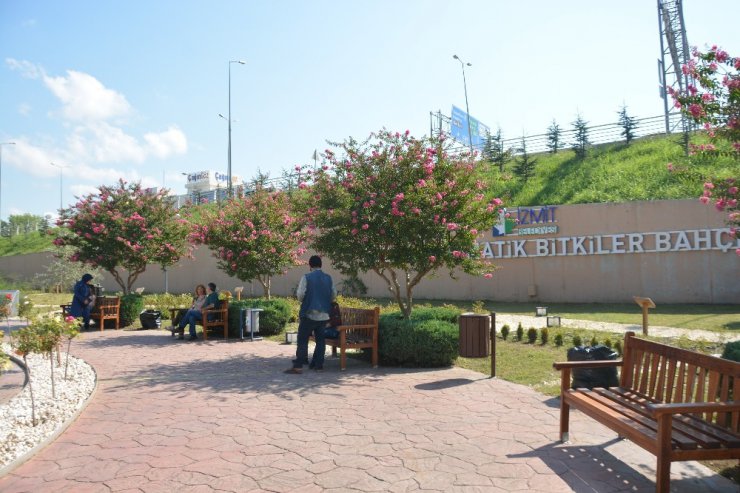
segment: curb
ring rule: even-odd
[[[53,433],[46,437],[35,446],[0,469],[0,478],[5,476],[32,458],[44,448],[56,440],[79,416],[92,400],[96,393],[98,388],[98,377],[95,368],[87,362],[83,360],[91,368],[94,374],[95,380],[94,386],[90,394],[78,409],[56,428]],[[26,374],[26,382],[28,377],[27,368],[23,365],[24,371]]]

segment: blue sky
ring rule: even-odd
[[[49,164],[63,165],[61,201],[65,207],[100,184],[112,184],[120,178],[185,193],[183,172],[207,170],[226,172],[228,123],[217,115],[228,113],[228,60],[245,60],[246,65],[231,65],[232,173],[249,179],[260,170],[274,178],[298,164],[312,164],[311,154],[347,137],[363,138],[382,127],[428,135],[430,110],[450,114],[451,106],[465,107],[461,68],[453,53],[473,65],[465,70],[471,115],[494,129],[500,125],[505,137],[543,133],[553,119],[568,128],[579,112],[591,124],[611,123],[623,102],[634,117],[662,115],[662,102],[658,96],[657,59],[660,55],[656,2],[650,0],[596,1],[590,0],[509,2],[489,0],[286,0],[280,1],[0,0],[0,142],[16,142],[16,146],[2,146],[1,216],[24,213],[55,215],[60,203],[60,169]],[[718,44],[735,56],[740,55],[740,34],[736,22],[740,7],[737,0],[684,0],[684,12],[690,45]]]

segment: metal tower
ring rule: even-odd
[[[661,56],[658,61],[660,82],[660,95],[664,102],[665,126],[666,133],[671,133],[671,128],[669,114],[672,107],[667,89],[671,87],[677,91],[684,92],[690,83],[690,76],[682,74],[682,66],[688,63],[691,57],[686,32],[682,6],[682,0],[657,0],[660,37]],[[686,117],[681,117],[680,122],[682,131],[688,136],[691,125]]]

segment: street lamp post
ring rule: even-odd
[[[231,68],[231,64],[236,63],[244,65],[246,63],[241,60],[230,60],[228,66],[229,68],[228,72],[229,76],[228,81],[228,148],[227,181],[227,195],[230,199],[232,196],[232,169],[231,148],[232,150],[231,141]]]
[[[0,227],[2,224],[1,201],[2,193],[2,181],[1,177],[2,167],[2,147],[5,145],[15,145],[15,142],[2,142],[4,143],[0,143]]]
[[[59,206],[60,215],[63,208],[63,169],[69,167],[67,166],[61,165],[51,162],[50,165],[60,169],[60,208]]]
[[[469,110],[467,90],[465,72],[465,66],[472,66],[472,64],[463,62],[456,54],[452,57],[461,63],[464,86],[465,97],[467,117],[467,122],[469,138],[470,149],[472,155],[473,149],[472,134],[470,122],[470,114]]]

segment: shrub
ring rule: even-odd
[[[532,327],[527,330],[527,337],[528,341],[530,344],[534,344],[536,342],[538,333],[536,328]]]
[[[458,327],[452,323],[440,320],[405,320],[401,318],[399,311],[381,316],[379,331],[379,358],[383,365],[422,367],[435,367],[450,366],[458,355],[459,337]]]
[[[564,343],[563,336],[561,333],[557,333],[554,338],[554,342],[557,347],[561,347],[563,344]]]
[[[457,324],[460,313],[460,309],[453,307],[416,307],[411,314],[411,319],[420,321],[423,320],[436,320],[445,321],[453,324]],[[400,317],[400,312],[398,312],[398,313]]]
[[[34,305],[33,301],[29,298],[27,294],[22,294],[20,297],[18,307],[18,316],[24,318],[28,320],[31,316],[34,309]]]
[[[518,341],[521,341],[523,338],[524,334],[524,330],[522,325],[521,322],[518,325],[516,332],[516,337]]]
[[[549,339],[549,330],[546,328],[542,328],[540,331],[540,338],[542,345],[546,345],[548,343]]]
[[[152,309],[161,312],[162,318],[164,321],[170,319],[170,308],[189,308],[192,304],[193,298],[191,294],[183,294],[162,293],[158,294],[152,294],[144,295],[144,304],[147,309]]]
[[[593,347],[598,345],[599,343],[597,337],[594,335],[591,340],[589,345]]]
[[[119,321],[120,327],[127,327],[133,324],[133,322],[138,320],[139,315],[144,309],[144,304],[143,295],[133,293],[122,296],[120,302]]]
[[[725,359],[731,360],[733,361],[740,362],[740,341],[733,341],[735,342],[730,342],[726,344],[721,357]]]
[[[510,328],[508,324],[506,324],[502,326],[501,331],[501,335],[504,340],[506,340],[510,332]]]
[[[582,346],[582,340],[580,336],[578,335],[574,335],[573,338],[573,345],[574,347],[578,347]]]
[[[613,348],[613,344],[610,338],[606,338],[605,342],[604,340],[604,345],[609,348]]]
[[[239,333],[239,317],[241,308],[259,308],[263,309],[259,316],[259,331],[261,335],[266,336],[275,335],[281,333],[293,315],[293,311],[291,303],[285,299],[277,298],[265,299],[267,298],[254,298],[256,299],[231,300],[229,306],[229,333],[230,337],[236,337]]]
[[[614,345],[614,349],[618,354],[620,356],[624,355],[623,354],[623,350],[621,341],[617,340]]]

